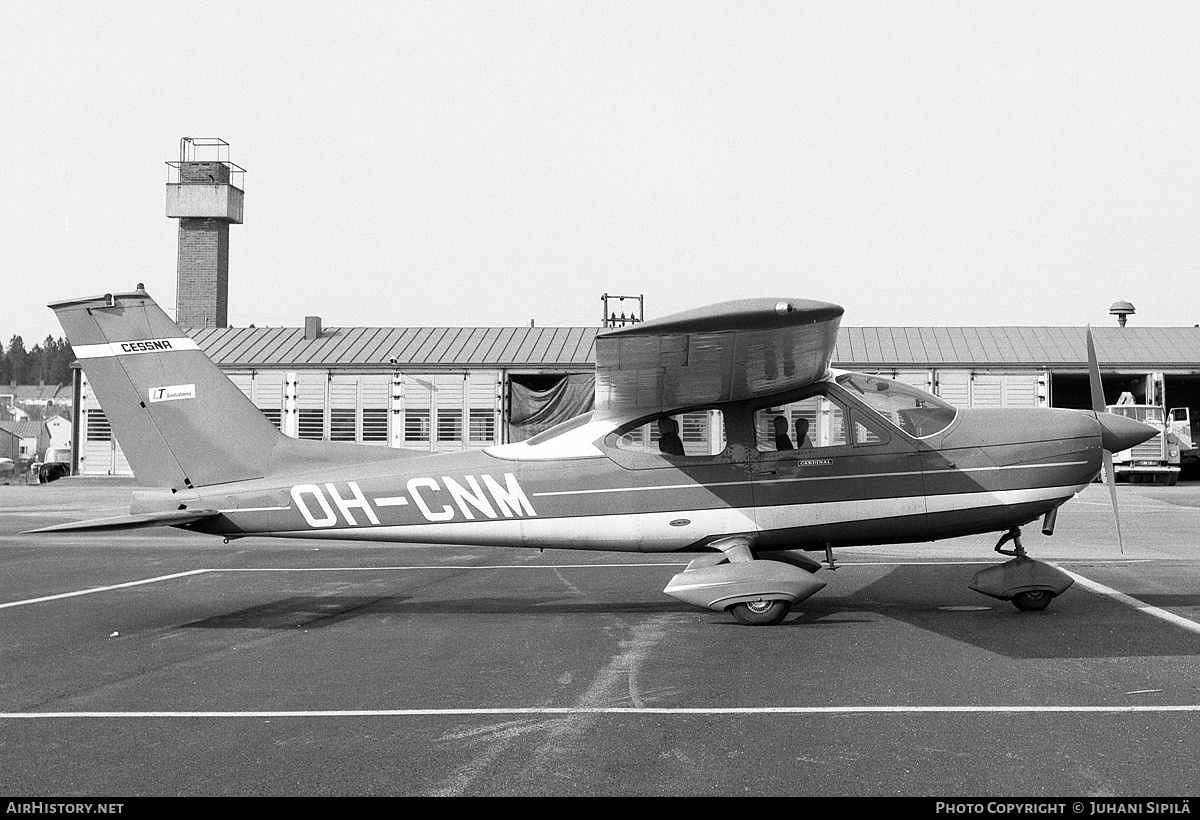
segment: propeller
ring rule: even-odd
[[[1086,332],[1086,338],[1092,409],[1101,428],[1104,467],[1116,524],[1119,546],[1123,555],[1123,542],[1120,526],[1112,453],[1125,450],[1150,439],[1159,433],[1158,429],[1128,417],[1106,412],[1106,408],[1092,333],[1089,325]]]
[[[1102,429],[1103,453],[1103,466],[1116,524],[1120,553],[1123,554],[1123,541],[1120,525],[1112,452],[1110,445],[1115,446],[1118,442],[1111,442],[1106,435],[1108,431],[1101,416],[1107,414],[1096,352],[1090,325],[1086,329],[1086,340],[1092,408]]]

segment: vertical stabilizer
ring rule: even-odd
[[[178,489],[263,477],[269,468],[273,446],[283,437],[252,403],[143,290],[60,302],[51,304],[137,478],[144,486],[163,486]]]

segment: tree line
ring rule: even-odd
[[[55,339],[49,335],[40,343],[27,350],[21,336],[13,335],[6,346],[0,343],[0,385],[19,384],[23,385],[54,384],[65,385],[71,382],[71,364],[74,358],[71,347],[65,338]]]

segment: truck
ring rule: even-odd
[[[43,461],[33,463],[30,467],[31,476],[36,478],[38,483],[48,483],[70,475],[71,465],[71,448],[67,447],[50,447],[46,451]]]
[[[1114,473],[1117,480],[1160,483],[1170,486],[1175,485],[1179,477],[1182,461],[1196,458],[1196,451],[1193,442],[1189,407],[1167,409],[1161,405],[1138,404],[1130,392],[1121,393],[1116,405],[1107,405],[1107,412],[1126,416],[1156,428],[1160,432],[1152,438],[1130,449],[1113,454]]]

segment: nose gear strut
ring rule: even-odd
[[[1027,557],[1026,552],[1021,541],[1021,528],[1015,527],[1002,536],[998,543],[995,546],[995,551],[1001,554],[1017,557]],[[1011,550],[1007,550],[1003,549],[1003,545],[1011,540],[1015,548]]]

